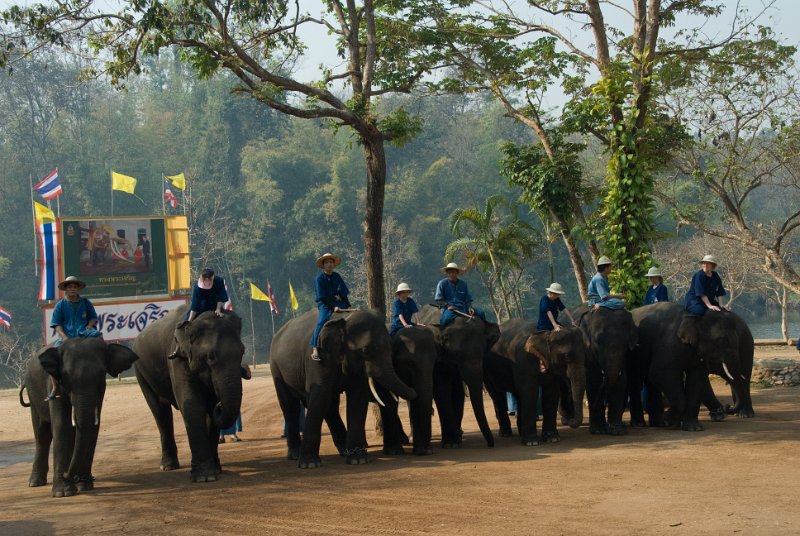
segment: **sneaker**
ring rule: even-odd
[[[318,349],[314,348],[312,351],[311,355],[311,359],[318,362],[321,361],[321,357]]]
[[[235,442],[239,442],[242,440],[238,436],[234,434],[232,437],[232,441]]]
[[[218,444],[222,444],[226,442],[225,438],[224,436],[220,436],[218,442]]]

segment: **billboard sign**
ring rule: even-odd
[[[164,218],[121,217],[117,218],[67,218],[60,220],[62,240],[63,276],[76,275],[88,286],[80,292],[82,296],[95,300],[127,298],[145,300],[169,296],[169,281],[166,231]]]
[[[103,333],[104,340],[108,342],[134,339],[140,333],[150,324],[163,317],[170,311],[186,303],[186,299],[171,299],[167,300],[147,301],[129,303],[93,304],[98,315],[97,329]],[[54,307],[45,307],[44,311],[45,333],[45,344],[49,344],[55,341],[56,337],[53,329],[49,327],[52,319]]]

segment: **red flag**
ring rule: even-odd
[[[223,306],[225,310],[231,311],[233,310],[233,306],[232,302],[229,297],[229,298],[227,302],[225,302]],[[223,280],[224,286],[226,293],[230,296],[228,289],[226,281]]]
[[[273,314],[278,315],[279,315],[279,312],[277,307],[275,303],[275,300],[271,291],[269,280],[267,280],[267,294],[270,300],[270,307]]]

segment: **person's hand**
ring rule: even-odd
[[[561,327],[559,324],[555,324],[554,329],[554,331],[558,332],[561,331],[562,328]]]
[[[222,311],[220,310],[215,310],[215,315],[218,317],[222,317],[223,315]]]
[[[403,326],[405,327],[403,328],[410,328],[414,326],[411,324],[407,324]]]
[[[470,307],[468,310],[469,315],[472,316],[476,313],[475,312],[474,309]]]
[[[592,310],[596,311],[597,310],[598,310],[600,306],[599,304],[596,304],[592,306]]]
[[[335,306],[333,310],[334,313],[339,312],[341,312],[341,309],[337,306]]]
[[[710,310],[719,312],[722,309],[718,306],[714,305],[710,305],[709,308]]]
[[[453,305],[449,305],[448,304],[447,309],[451,311],[455,310],[455,307]]]
[[[421,323],[417,323],[417,326],[424,327],[426,327],[426,324]],[[797,350],[800,351],[800,348]]]

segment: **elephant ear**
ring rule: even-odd
[[[61,380],[62,360],[60,351],[54,347],[45,347],[37,356],[37,357],[43,369],[50,375],[59,380]]]
[[[485,326],[484,330],[486,342],[486,350],[491,349],[499,339],[501,334],[500,330],[499,325],[491,322],[485,322]]]
[[[241,318],[235,312],[231,311],[224,311],[224,317],[229,323],[231,327],[237,334],[241,339],[242,322]]]
[[[629,332],[628,347],[630,351],[635,350],[639,343],[638,338],[638,331],[634,323],[630,321]]]
[[[684,315],[678,328],[677,335],[682,342],[696,348],[699,341],[699,336],[698,325],[703,317]]]
[[[524,347],[524,351],[534,356],[549,367],[550,363],[549,356],[548,333],[532,333],[526,340]]]
[[[333,318],[327,321],[320,332],[319,339],[320,347],[327,353],[333,355],[337,355],[341,353],[344,342],[344,336],[346,321],[342,314],[337,318]]]
[[[175,328],[174,336],[178,344],[178,355],[191,360],[191,356],[192,322],[184,321]]]
[[[106,370],[109,375],[116,378],[122,372],[129,369],[138,358],[137,354],[127,347],[119,344],[107,344],[105,356],[106,360]]]

